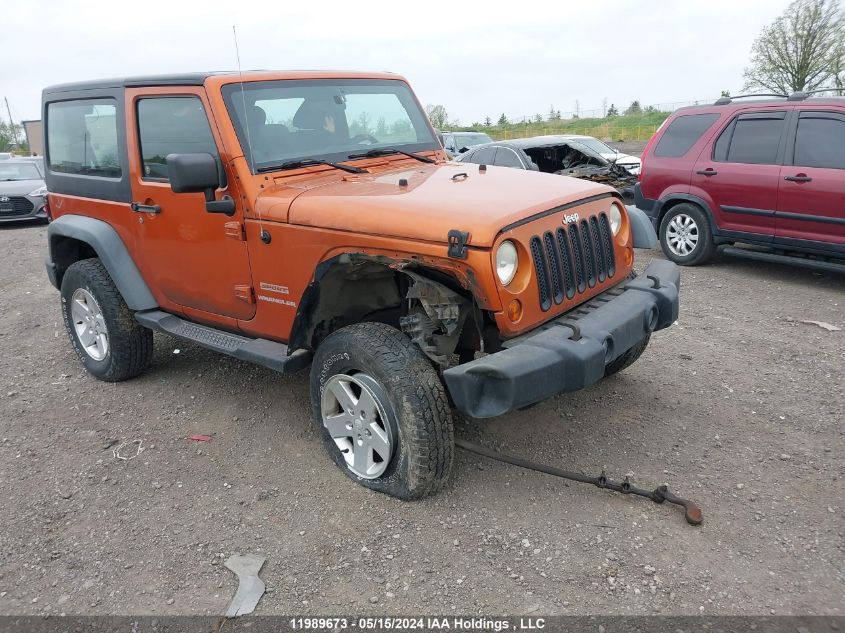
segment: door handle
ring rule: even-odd
[[[809,182],[813,179],[805,174],[799,174],[794,176],[787,176],[783,179],[787,181],[798,182],[802,183],[805,182]]]
[[[717,171],[711,168],[706,168],[708,169],[696,171],[696,174],[706,176],[708,177],[717,175]]]
[[[135,202],[130,202],[130,209],[134,212],[147,213],[154,214],[158,214],[162,211],[160,205],[150,205],[142,204]]]

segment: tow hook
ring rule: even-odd
[[[700,508],[693,502],[679,497],[669,491],[667,485],[661,485],[651,491],[633,486],[627,476],[621,484],[608,479],[603,471],[598,477],[590,476],[536,463],[514,456],[502,453],[462,439],[456,438],[455,445],[463,450],[483,456],[494,460],[511,464],[523,468],[582,483],[592,484],[600,488],[612,490],[624,494],[631,494],[647,498],[661,505],[664,501],[681,506],[685,509],[685,519],[690,525],[697,526],[703,522],[703,516]]]

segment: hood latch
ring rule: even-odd
[[[463,259],[467,259],[467,244],[470,237],[470,233],[454,229],[448,231],[447,242],[448,240],[448,255],[450,258]]]

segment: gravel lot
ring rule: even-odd
[[[532,409],[486,422],[459,422],[458,435],[546,463],[620,478],[629,472],[643,488],[661,483],[701,504],[706,522],[699,529],[686,525],[680,509],[548,477],[459,452],[449,487],[436,497],[408,504],[357,487],[332,465],[310,423],[306,373],[288,378],[157,335],[154,368],[138,379],[111,386],[88,377],[73,354],[60,320],[58,293],[49,285],[43,267],[45,226],[1,226],[0,251],[5,253],[0,279],[0,614],[217,614],[225,611],[237,581],[221,562],[232,553],[260,553],[268,558],[261,575],[269,588],[256,613],[485,614],[845,614],[843,383],[845,331],[830,332],[800,320],[827,321],[845,329],[845,277],[724,258],[709,266],[684,270],[680,323],[655,337],[641,361],[620,375],[577,394],[555,398]],[[113,458],[111,443],[143,439],[144,452],[129,462]],[[209,444],[186,440],[195,432],[214,436]],[[638,252],[639,267],[660,253]]]

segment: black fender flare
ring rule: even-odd
[[[59,289],[65,269],[74,261],[69,261],[60,253],[62,238],[67,238],[87,244],[98,256],[120,292],[128,307],[134,311],[155,309],[158,305],[131,256],[126,246],[114,228],[104,221],[90,217],[66,213],[54,221],[48,227],[49,256],[46,262],[51,283]]]
[[[681,193],[672,193],[659,200],[654,209],[655,228],[658,232],[664,215],[667,204],[677,201],[689,202],[695,204],[701,208],[708,217],[710,224],[712,234],[716,236],[721,235],[712,209],[708,203],[702,198],[693,194]]]

